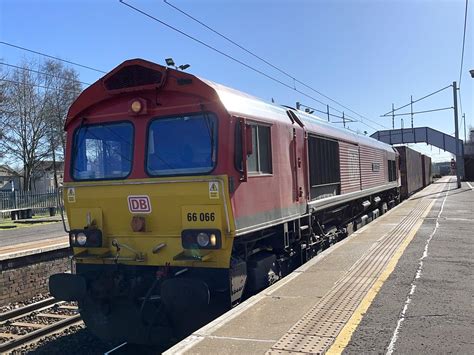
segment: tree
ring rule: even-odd
[[[66,142],[66,136],[64,130],[64,126],[68,110],[81,91],[81,86],[78,73],[73,69],[65,67],[62,62],[49,60],[43,64],[42,71],[45,73],[44,78],[45,84],[49,89],[45,94],[45,117],[49,122],[51,129],[51,135],[50,139],[52,147],[52,151],[58,152],[60,157],[64,157]]]
[[[0,123],[2,118],[5,107],[5,95],[7,79],[7,74],[3,72],[2,68],[0,66]],[[4,127],[0,126],[0,143],[4,138]],[[2,150],[0,144],[0,159],[4,156],[4,152]]]
[[[33,173],[42,161],[52,156],[59,149],[63,155],[65,141],[63,130],[64,120],[70,104],[80,93],[80,85],[77,72],[64,66],[56,61],[48,60],[39,65],[32,62],[25,62],[21,65],[21,69],[15,69],[9,74],[5,83],[3,103],[0,118],[0,125],[3,129],[2,136],[0,140],[0,151],[3,151],[7,161],[15,163],[21,162],[23,169],[23,189],[32,190]]]

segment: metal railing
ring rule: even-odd
[[[53,207],[57,213],[58,209],[63,207],[63,201],[61,188],[59,192],[59,200],[58,197],[58,190],[54,189],[51,189],[46,192],[26,191],[8,191],[0,192],[0,217],[6,218],[9,214],[8,212],[1,212],[2,211],[6,211],[14,209],[32,209],[35,214],[49,214]]]

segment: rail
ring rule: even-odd
[[[0,338],[7,340],[0,343],[0,353],[4,353],[20,347],[26,344],[52,334],[68,326],[82,322],[78,313],[77,306],[68,304],[67,302],[58,302],[53,298],[49,298],[32,304],[0,314]],[[17,329],[23,329],[20,333]]]

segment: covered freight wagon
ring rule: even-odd
[[[423,187],[425,187],[431,184],[432,171],[431,158],[425,155],[421,155],[421,161],[423,180]]]
[[[421,161],[421,155],[420,153],[405,146],[395,147],[400,155],[400,166],[401,188],[400,194],[402,199],[406,199],[415,192],[423,188],[423,171]]]

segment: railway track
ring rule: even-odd
[[[76,305],[69,302],[58,302],[53,298],[48,298],[32,304],[0,314],[0,353],[6,353],[29,343],[34,342],[44,337],[55,333],[71,325],[78,324],[82,322]]]

